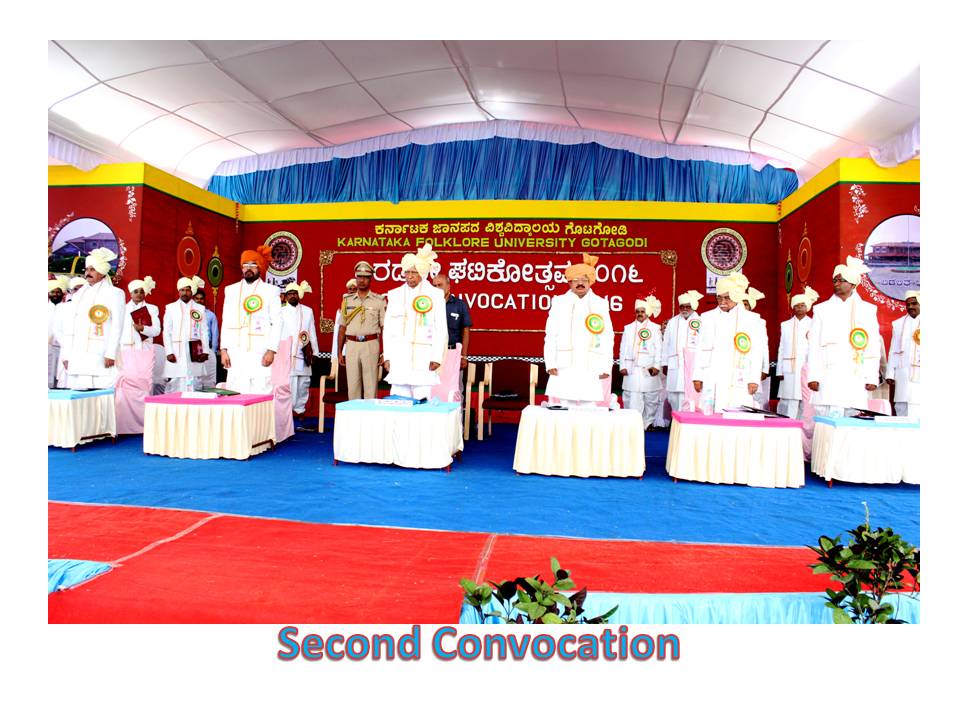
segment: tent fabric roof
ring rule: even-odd
[[[768,160],[775,166],[793,168],[804,181],[839,157],[902,158],[919,146],[919,51],[900,46],[895,53],[882,41],[251,41],[53,41],[49,43],[48,117],[51,162],[144,161],[203,187],[221,163],[305,148],[328,148],[393,134],[441,126],[507,120],[616,134],[678,146],[706,146],[751,154],[751,165]]]

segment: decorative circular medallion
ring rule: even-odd
[[[603,332],[604,326],[603,318],[597,314],[589,314],[585,320],[585,324],[588,331],[594,334],[599,334]]]
[[[804,236],[801,240],[799,247],[797,259],[797,271],[800,282],[806,282],[812,267],[812,246],[808,237]]]
[[[243,306],[245,311],[250,314],[258,312],[263,306],[263,299],[258,295],[249,295],[244,301]]]
[[[791,261],[787,261],[785,268],[784,281],[786,293],[788,294],[792,291],[794,283],[794,269]]]
[[[640,339],[646,341],[651,337],[651,333],[649,329],[645,328],[642,328],[639,333]]]
[[[210,284],[214,288],[219,287],[223,280],[223,264],[219,257],[212,257],[207,266],[207,277]]]
[[[913,339],[915,343],[919,346],[920,344],[920,328],[918,328],[914,331],[913,335]]]
[[[280,231],[268,236],[265,244],[271,248],[271,261],[268,269],[270,273],[276,276],[286,276],[292,274],[298,267],[302,259],[302,245],[299,239],[291,233],[286,231]]]
[[[305,331],[300,331],[298,338],[301,346],[305,346],[310,342],[309,334]]]
[[[97,325],[102,325],[110,318],[110,310],[104,305],[93,305],[88,312],[88,317],[90,321]]]
[[[701,326],[701,321],[698,319],[694,319],[689,322],[689,328],[693,330],[699,330]]]
[[[855,350],[860,351],[866,349],[868,342],[868,334],[865,329],[857,327],[851,330],[849,337],[850,344]]]
[[[417,313],[424,314],[431,311],[433,307],[433,302],[430,297],[421,295],[416,297],[413,301],[413,308]]]
[[[728,275],[741,269],[747,258],[747,245],[741,234],[730,228],[717,228],[706,235],[701,246],[701,256],[704,263],[709,270],[718,275]]]
[[[738,332],[733,338],[734,345],[737,351],[743,354],[747,354],[750,350],[752,345],[750,338],[745,332]]]
[[[188,235],[183,237],[179,243],[177,249],[177,263],[179,271],[183,276],[190,277],[196,276],[200,269],[201,263],[201,255],[200,248],[194,237]]]
[[[190,313],[192,320],[196,322],[200,322],[203,318],[202,314],[198,310],[194,309]]]

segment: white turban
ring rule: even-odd
[[[792,308],[801,303],[806,304],[808,311],[818,299],[819,295],[813,288],[808,286],[805,289],[803,293],[791,297],[790,306]]]
[[[68,286],[70,291],[73,291],[82,286],[86,284],[85,278],[77,276],[70,279]]]
[[[748,302],[751,310],[755,308],[758,300],[765,298],[765,294],[751,287],[747,290],[745,298]]]
[[[67,292],[70,277],[62,275],[57,275],[54,279],[48,280],[48,293],[52,292],[55,289],[59,289],[63,292]]]
[[[293,291],[297,292],[299,298],[302,299],[304,294],[308,292],[312,292],[312,289],[308,282],[304,280],[300,283],[292,282],[285,286],[284,291],[286,293]]]
[[[905,295],[905,301],[911,298],[915,298],[919,304],[921,302],[920,297],[920,291],[907,291]]]
[[[731,300],[738,303],[742,302],[747,296],[747,288],[749,285],[749,280],[741,273],[735,272],[727,276],[720,277],[717,282],[716,291],[717,294],[729,294]]]
[[[177,289],[178,291],[186,287],[190,287],[192,293],[196,293],[199,286],[202,281],[198,276],[193,276],[192,278],[182,277],[177,281]]]
[[[156,283],[149,274],[142,279],[136,279],[128,284],[128,290],[132,295],[132,292],[138,289],[142,289],[145,295],[149,295],[156,286]]]
[[[831,278],[839,275],[848,282],[854,285],[859,285],[862,275],[869,273],[870,269],[861,259],[848,255],[846,264],[840,264],[835,266]]]
[[[93,267],[97,272],[103,275],[108,275],[110,270],[110,265],[111,261],[117,259],[117,255],[107,248],[102,247],[92,250],[85,260],[85,268]]]
[[[699,300],[703,298],[702,294],[695,290],[690,290],[678,296],[678,301],[680,305],[689,304],[693,310],[696,310],[698,306]]]
[[[439,272],[439,264],[434,262],[438,255],[432,251],[432,246],[428,243],[419,248],[416,254],[408,253],[403,256],[401,260],[401,266],[404,273],[413,268],[420,274],[421,278],[427,278],[433,268],[436,266],[436,272]]]
[[[349,290],[356,288],[358,284],[356,279],[354,278],[350,278],[346,283],[346,288]]]
[[[637,299],[635,303],[635,310],[643,308],[649,317],[656,317],[660,314],[661,308],[661,303],[654,295],[650,295],[643,299]]]

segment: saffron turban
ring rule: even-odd
[[[583,262],[577,264],[573,264],[566,268],[565,272],[565,276],[568,281],[580,276],[586,276],[588,279],[588,283],[591,287],[596,281],[596,272],[595,267],[599,260],[599,256],[593,256],[587,253],[583,253]]]
[[[260,274],[264,274],[272,258],[272,252],[269,246],[260,245],[254,250],[246,250],[241,253],[240,261],[242,265],[251,262],[255,262],[258,266]]]

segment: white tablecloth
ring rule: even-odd
[[[644,423],[641,412],[630,410],[611,411],[607,410],[551,410],[536,406],[528,406],[522,412],[517,437],[513,468],[518,472],[569,477],[641,477],[645,471]]]
[[[451,466],[454,454],[463,450],[461,406],[457,403],[427,404],[409,407],[379,405],[371,400],[355,400],[336,404],[333,446],[335,460],[344,462],[390,464],[408,468],[438,469]]]
[[[52,390],[48,392],[48,446],[71,448],[107,436],[116,436],[116,422],[114,393],[112,389],[104,389],[81,394],[70,390]]]
[[[693,413],[674,413],[670,433],[666,465],[667,474],[675,478],[717,484],[739,484],[766,488],[802,487],[804,483],[804,466],[801,423],[774,419],[751,421],[726,420],[716,415],[709,418]]]
[[[873,421],[856,421],[852,419],[827,419],[815,417],[811,465],[811,471],[830,482],[834,480],[853,483],[876,484],[886,483],[895,484],[899,482],[920,485],[919,468],[917,464],[919,441],[919,427],[913,426],[902,427],[892,424],[879,424]]]
[[[246,459],[272,448],[276,437],[274,403],[271,396],[261,396],[263,400],[250,404],[192,404],[188,402],[156,402],[146,398],[144,421],[144,453],[180,458],[203,459],[227,458],[234,459]]]

